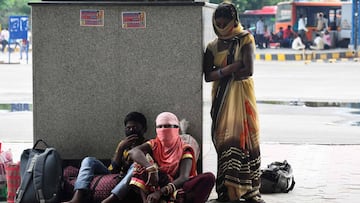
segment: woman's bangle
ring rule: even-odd
[[[222,71],[220,67],[217,71],[218,77],[221,78],[224,76]]]
[[[176,186],[172,183],[168,183],[168,185],[171,189],[170,190],[170,194],[174,192],[175,190],[176,192]]]
[[[171,194],[175,191],[176,191],[176,187],[173,183],[169,183],[164,187],[165,189],[165,191],[163,195],[167,196]]]

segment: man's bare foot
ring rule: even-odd
[[[102,203],[114,203],[119,201],[119,200],[116,195],[112,194],[111,195],[101,202]]]
[[[87,193],[83,190],[76,190],[74,195],[72,199],[71,200],[66,202],[61,202],[64,203],[81,203],[86,199],[85,197],[85,193]]]

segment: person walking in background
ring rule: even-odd
[[[318,15],[317,22],[316,31],[319,33],[324,32],[322,31],[327,30],[328,27],[327,20],[325,20],[324,15],[321,11]]]
[[[177,202],[190,203],[205,203],[207,200],[215,183],[215,176],[209,172],[201,174],[197,174],[196,165],[196,160],[194,150],[191,146],[183,142],[179,134],[179,121],[176,115],[170,112],[161,112],[156,119],[156,137],[141,145],[130,150],[129,155],[131,159],[135,161],[133,177],[130,184],[135,190],[139,192],[143,203]]]
[[[20,47],[20,60],[24,59],[23,58],[23,51],[26,55],[28,53],[29,45],[29,40],[27,39],[22,39],[19,41]]]
[[[10,34],[7,28],[6,27],[1,31],[0,36],[2,48],[1,51],[4,52],[6,47],[9,43],[9,36]]]
[[[216,185],[216,191],[218,195],[218,201],[224,202],[231,201],[237,201],[245,199],[249,203],[264,203],[259,192],[260,184],[260,160],[259,121],[254,88],[254,82],[252,76],[254,67],[254,53],[255,45],[253,36],[243,29],[239,21],[235,6],[229,3],[221,3],[216,9],[213,15],[213,25],[217,38],[208,44],[204,54],[203,65],[203,71],[206,82],[213,82],[211,115],[212,119],[212,140],[218,155],[218,161]]]
[[[90,195],[90,184],[94,177],[94,175],[115,173],[119,173],[123,178],[120,182],[111,192],[112,194],[101,203],[106,203],[117,202],[123,198],[125,198],[124,194],[128,195],[127,191],[129,187],[127,182],[130,181],[133,172],[132,167],[133,167],[132,162],[128,155],[129,150],[138,145],[142,144],[145,140],[144,136],[143,136],[147,129],[147,123],[146,119],[144,115],[138,112],[131,112],[124,118],[125,132],[126,137],[123,140],[119,142],[110,166],[106,167],[101,161],[93,157],[87,157],[83,159],[81,165],[77,179],[74,186],[75,193],[71,200],[65,203],[76,203],[89,202],[88,199]]]
[[[325,22],[324,26],[325,25],[324,31],[327,30],[328,30],[329,26],[329,21],[326,14],[323,14],[324,24]]]
[[[265,29],[265,25],[263,21],[263,17],[260,17],[256,24],[256,42],[258,46],[258,48],[262,49],[263,47],[264,49],[264,39]]]
[[[308,29],[306,28],[305,17],[304,18],[303,14],[300,14],[298,22],[298,34],[300,37],[303,43],[306,44],[307,42],[308,41],[306,36],[306,32],[308,32]]]
[[[269,48],[270,44],[271,41],[272,43],[272,34],[268,28],[269,27],[265,25],[264,34],[264,40],[265,48]]]

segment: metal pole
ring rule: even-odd
[[[352,38],[354,46],[354,50],[357,50],[357,47],[359,39],[359,20],[359,0],[353,0],[353,5],[352,26],[352,30],[353,28],[352,34]]]

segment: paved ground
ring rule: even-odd
[[[280,161],[287,160],[293,168],[294,175],[296,184],[294,190],[287,193],[263,195],[263,199],[269,203],[300,203],[304,202],[319,203],[340,203],[344,202],[351,203],[356,203],[360,197],[360,172],[358,168],[360,165],[360,160],[357,155],[360,151],[360,145],[292,145],[282,144],[271,144],[261,143],[262,157],[262,168],[274,161]],[[216,155],[212,150],[207,154],[205,154],[206,160],[212,163],[216,163]],[[215,172],[216,168],[212,165],[204,170]],[[214,191],[209,199],[216,199],[217,195]]]
[[[360,196],[360,170],[359,172],[360,160],[357,155],[360,154],[360,145],[306,145],[266,143],[261,143],[262,161],[262,168],[274,161],[280,161],[287,160],[293,168],[294,175],[296,184],[294,190],[288,193],[263,195],[263,199],[270,203],[300,203],[304,202],[319,203],[357,203]],[[204,150],[209,149],[204,153],[203,158],[207,163],[204,167],[204,171],[209,171],[216,174],[216,154],[211,145],[204,145]],[[21,150],[27,148],[31,147],[32,143],[3,143],[4,147],[12,149],[15,159],[20,156]],[[208,202],[214,202],[217,197],[216,192],[213,190]]]

